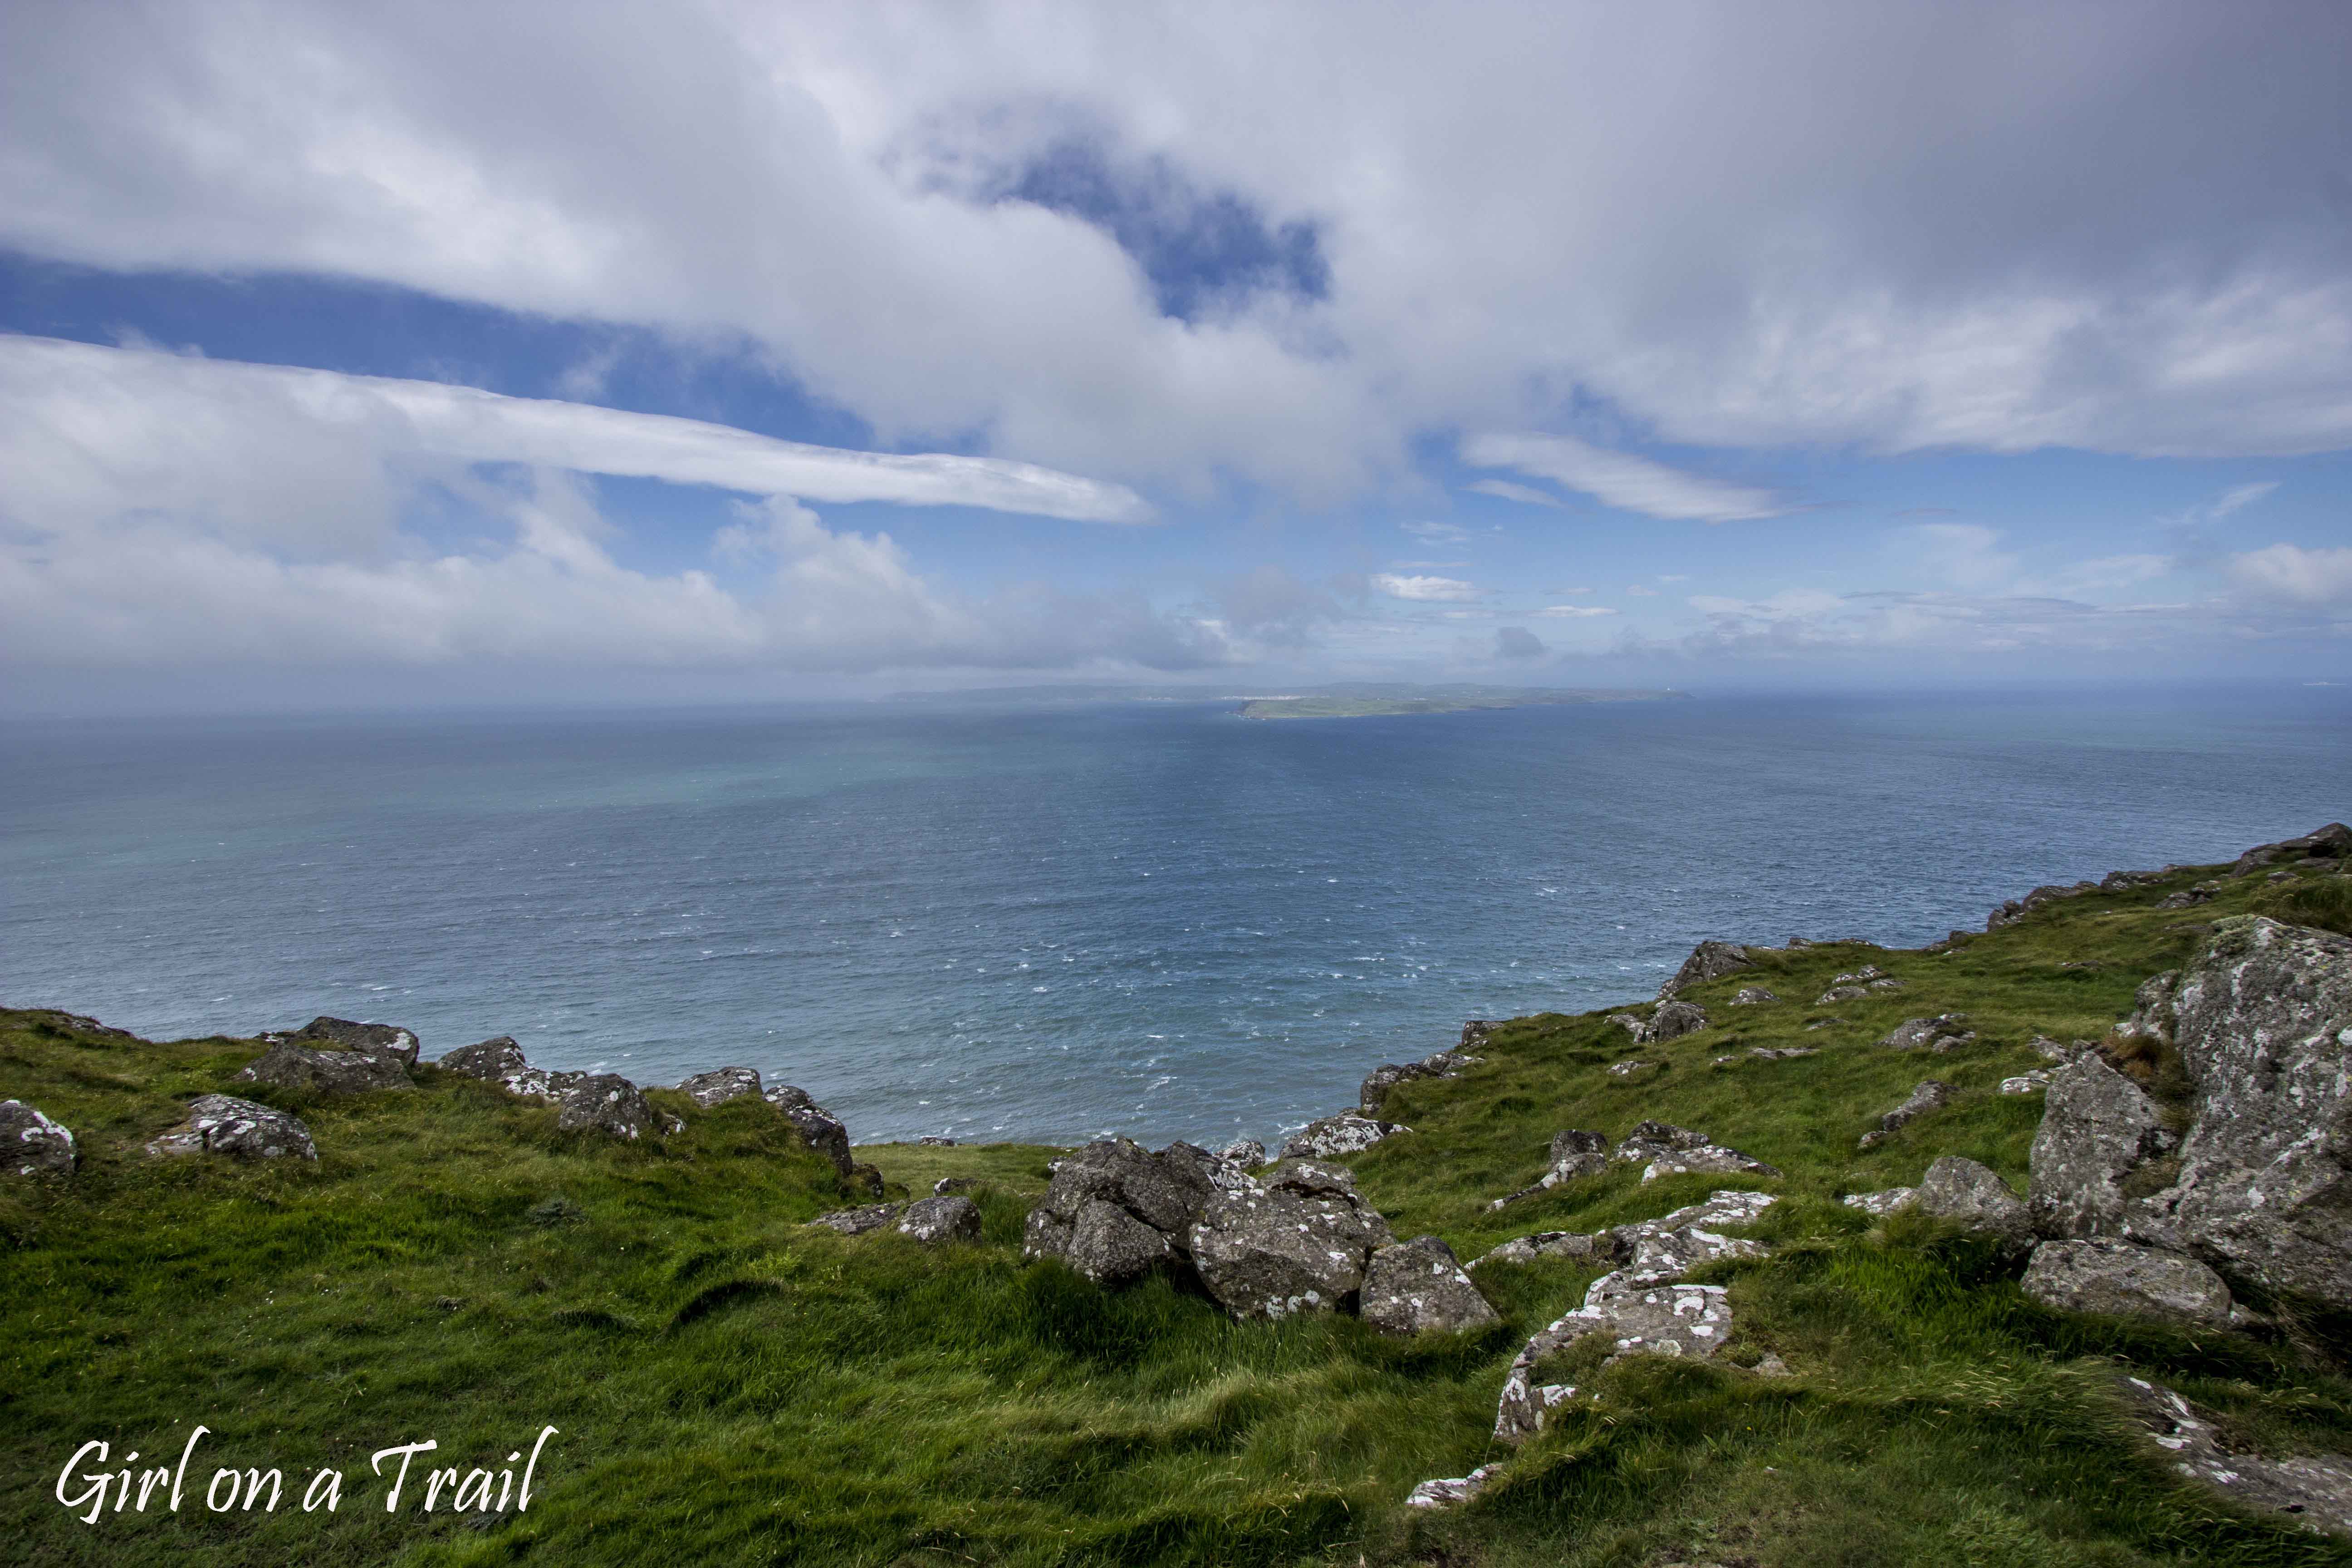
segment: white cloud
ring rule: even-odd
[[[1790,509],[1767,489],[1721,483],[1626,453],[1604,450],[1567,436],[1496,433],[1471,437],[1461,444],[1462,461],[1477,468],[1507,468],[1549,479],[1590,494],[1611,506],[1664,519],[1717,521],[1778,516]]]
[[[1911,558],[1916,571],[1941,585],[1977,591],[2007,583],[2015,577],[2021,558],[1999,549],[2001,535],[1994,529],[1979,524],[1927,522],[1899,531],[1902,551]]]
[[[1612,616],[1621,613],[1614,608],[1603,606],[1557,605],[1539,609],[1534,613],[1538,616],[1552,618],[1585,618]]]
[[[1378,574],[1370,580],[1376,589],[1389,597],[1412,602],[1456,602],[1475,600],[1479,591],[1469,582],[1438,576]]]
[[[2279,481],[2258,481],[2241,485],[2230,489],[2215,500],[2209,509],[2209,515],[2215,519],[2224,518],[2265,497],[2279,487]]]
[[[1471,491],[1520,503],[1563,510],[1566,504],[1561,499],[1549,492],[1511,481],[1489,479],[1475,481],[1466,487]]]
[[[2298,605],[2325,606],[2336,605],[2352,606],[2352,547],[2307,549],[2282,542],[2231,557],[2228,565],[2229,576],[2241,586],[2257,595]]]
[[[1468,528],[1454,523],[1432,521],[1404,522],[1399,525],[1402,531],[1430,543],[1449,544],[1464,542],[1473,536]]]

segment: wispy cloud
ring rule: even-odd
[[[1531,433],[1491,433],[1466,439],[1460,449],[1463,460],[1473,467],[1510,468],[1557,481],[1617,508],[1663,519],[1715,522],[1779,516],[1793,508],[1770,490],[1718,481],[1629,454],[1597,447],[1570,437]]]
[[[1506,480],[1490,479],[1475,481],[1466,488],[1471,491],[1520,503],[1556,509],[1565,509],[1565,502],[1556,495],[1532,487]]]
[[[2233,556],[2228,565],[2229,575],[2238,585],[2261,596],[2302,605],[2352,605],[2352,547],[2307,549],[2283,542]]]
[[[1412,602],[1465,602],[1476,599],[1479,592],[1473,584],[1460,580],[1431,575],[1405,575],[1394,574],[1379,574],[1370,580],[1378,591],[1394,599]]]
[[[2211,503],[2206,513],[2213,519],[2224,518],[2263,499],[2280,487],[2278,481],[2257,481],[2238,486],[2227,491]]]
[[[1401,530],[1427,542],[1447,544],[1463,542],[1472,537],[1472,531],[1461,525],[1439,521],[1420,521],[1400,523]]]
[[[1620,613],[1616,608],[1604,606],[1557,605],[1542,608],[1535,612],[1536,616],[1550,618],[1584,618],[1614,616]]]

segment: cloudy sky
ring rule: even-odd
[[[0,641],[11,705],[788,697],[1038,680],[1195,680],[1240,689],[1344,678],[1717,686],[2352,675],[2352,16],[2343,5],[1093,5],[107,4],[18,0],[0,11]]]

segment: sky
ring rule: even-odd
[[[330,4],[11,0],[0,31],[0,710],[813,700],[1026,682],[1178,682],[1252,693],[1343,679],[1731,689],[2160,679],[2352,680],[2352,9],[2336,4],[1218,5]]]

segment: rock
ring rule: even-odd
[[[2257,918],[2243,917],[2219,921],[2208,946],[2182,973],[2170,1002],[2173,1037],[2190,1083],[2191,1128],[2179,1148],[2180,1166],[2175,1184],[2147,1205],[2149,1218],[2177,1230],[2185,1245],[2211,1264],[2268,1288],[2338,1304],[2352,1300],[2352,939]]]
[[[807,1092],[794,1086],[779,1084],[768,1087],[763,1092],[763,1099],[781,1111],[787,1111],[796,1109],[821,1109]]]
[[[1735,994],[1731,1000],[1732,1005],[1753,1005],[1771,1003],[1779,1001],[1778,995],[1761,985],[1744,986]]]
[[[1303,1311],[1344,1310],[1357,1297],[1372,1250],[1393,1240],[1385,1221],[1355,1194],[1347,1173],[1312,1165],[1278,1168],[1264,1186],[1253,1182],[1246,1190],[1215,1190],[1190,1234],[1190,1248],[1202,1281],[1213,1297],[1238,1317],[1279,1318]]]
[[[2118,1037],[2169,1042],[2172,1038],[2175,994],[2180,979],[2180,971],[2168,971],[2148,978],[2136,989],[2134,1012],[2116,1029]]]
[[[2294,1517],[2306,1528],[2352,1532],[2352,1457],[2325,1453],[2276,1460],[2223,1449],[2212,1424],[2197,1418],[2190,1405],[2175,1391],[2126,1374],[2117,1380],[2126,1402],[2146,1426],[2177,1472],[2210,1487],[2244,1507]]]
[[[1585,1233],[1549,1231],[1536,1233],[1502,1243],[1466,1266],[1473,1270],[1491,1262],[1527,1265],[1546,1258],[1606,1261],[1613,1264],[1622,1259],[1614,1232]]]
[[[972,1199],[960,1195],[937,1195],[908,1205],[898,1222],[897,1229],[929,1247],[955,1242],[977,1243],[982,1237],[982,1214]]]
[[[1643,1353],[1711,1358],[1724,1343],[1732,1321],[1725,1287],[1675,1284],[1627,1289],[1616,1284],[1612,1274],[1592,1283],[1581,1306],[1534,1335],[1510,1366],[1499,1402],[1494,1436],[1502,1442],[1520,1443],[1541,1429],[1546,1414],[1577,1392],[1572,1385],[1534,1384],[1533,1377],[1541,1362],[1590,1334],[1604,1334],[1612,1342],[1611,1362],[1628,1354]]]
[[[897,1220],[904,1205],[889,1203],[857,1206],[825,1214],[808,1223],[812,1226],[827,1227],[844,1236],[854,1237],[891,1225]]]
[[[1867,983],[1880,978],[1884,973],[1874,964],[1865,964],[1855,972],[1834,975],[1832,984],[1855,984]]]
[[[654,1116],[636,1086],[625,1078],[615,1074],[592,1074],[563,1094],[558,1104],[557,1130],[562,1131],[598,1131],[613,1136],[634,1140],[653,1128]]]
[[[1882,1217],[1911,1205],[1916,1199],[1918,1189],[1915,1187],[1898,1187],[1875,1192],[1846,1194],[1840,1200],[1843,1205],[1860,1210],[1875,1217]]]
[[[934,1184],[933,1193],[935,1196],[973,1193],[982,1185],[978,1178],[964,1176],[950,1176],[939,1179]]]
[[[1644,1121],[1610,1155],[1614,1162],[1642,1162],[1645,1166],[1642,1179],[1645,1183],[1664,1175],[1685,1173],[1747,1173],[1778,1178],[1781,1172],[1735,1149],[1714,1145],[1704,1134],[1665,1123]]]
[[[1570,1129],[1554,1133],[1549,1151],[1549,1164],[1544,1185],[1557,1185],[1559,1182],[1599,1173],[1606,1168],[1608,1145],[1605,1135],[1595,1131]]]
[[[32,1106],[10,1098],[0,1101],[0,1169],[17,1175],[71,1174],[79,1156],[74,1137],[68,1130]]]
[[[2075,1237],[2121,1234],[2126,1201],[2124,1182],[2146,1162],[2169,1154],[2176,1140],[2164,1126],[2157,1105],[2136,1082],[2112,1068],[2095,1053],[2088,1053],[2055,1068],[2047,1091],[2043,1117],[2031,1149],[2031,1205],[2036,1230],[2050,1237]]]
[[[2228,876],[2243,876],[2283,860],[2310,858],[2340,859],[2352,854],[2352,829],[2340,823],[2331,823],[2310,834],[2250,848],[2242,853],[2229,868]]]
[[[1644,1288],[1678,1279],[1697,1265],[1727,1258],[1756,1258],[1767,1255],[1761,1243],[1721,1235],[1724,1226],[1753,1225],[1776,1200],[1769,1194],[1720,1190],[1703,1202],[1678,1209],[1661,1218],[1617,1227],[1612,1234],[1622,1266],[1612,1276],[1618,1289]]]
[[[2174,892],[2158,902],[2155,907],[2159,910],[2177,910],[2188,908],[2210,901],[2214,895],[2210,891],[2191,889]]]
[[[920,1135],[917,1141],[918,1146],[924,1147],[957,1147],[957,1141],[950,1136],[941,1135]]]
[[[878,1168],[869,1163],[853,1163],[847,1171],[840,1176],[841,1184],[845,1191],[864,1194],[873,1199],[881,1199],[887,1187],[884,1178]]]
[[[1478,1467],[1465,1477],[1425,1480],[1416,1485],[1406,1500],[1407,1508],[1431,1509],[1458,1506],[1477,1496],[1502,1468],[1498,1463]]]
[[[856,1168],[845,1126],[814,1103],[804,1092],[790,1086],[779,1086],[767,1090],[762,1097],[776,1107],[804,1143],[829,1161],[841,1176],[850,1177]]]
[[[1709,1024],[1706,1013],[1695,1004],[1679,1000],[1669,1000],[1659,1005],[1640,1037],[1642,1043],[1662,1043],[1705,1028]]]
[[[761,1075],[754,1069],[740,1066],[724,1068],[689,1077],[676,1087],[705,1110],[737,1099],[762,1097]]]
[[[1879,1128],[1862,1136],[1857,1146],[1868,1150],[1882,1142],[1919,1116],[1939,1109],[1949,1102],[1954,1093],[1950,1086],[1938,1080],[1922,1080],[1902,1104],[1882,1116]]]
[[[1645,1120],[1637,1124],[1612,1152],[1612,1160],[1622,1163],[1648,1163],[1664,1153],[1697,1149],[1707,1146],[1709,1141],[1704,1133],[1673,1124]]]
[[[486,1081],[499,1082],[527,1068],[525,1054],[511,1036],[499,1036],[446,1053],[436,1065],[440,1070]]]
[[[349,1021],[321,1016],[284,1038],[296,1045],[323,1044],[347,1050],[356,1050],[395,1058],[403,1069],[416,1066],[420,1049],[418,1037],[407,1029],[388,1025]]]
[[[1407,1336],[1426,1332],[1462,1332],[1499,1321],[1496,1313],[1458,1264],[1450,1247],[1439,1237],[1424,1236],[1407,1242],[1375,1248],[1366,1268],[1360,1288],[1360,1315],[1370,1326],[1385,1334]]]
[[[1157,1155],[1124,1138],[1091,1142],[1059,1161],[1043,1201],[1030,1215],[1024,1232],[1024,1257],[1059,1257],[1097,1284],[1118,1285],[1185,1255],[1191,1228],[1221,1179],[1250,1185],[1233,1164],[1188,1144],[1175,1144]]]
[[[1475,1019],[1466,1021],[1463,1025],[1457,1050],[1465,1052],[1483,1047],[1488,1043],[1493,1029],[1496,1026],[1497,1021],[1492,1020]]]
[[[1648,1060],[1628,1059],[1612,1064],[1604,1069],[1609,1075],[1621,1078],[1629,1078],[1641,1071],[1656,1068],[1659,1064]]]
[[[1218,1152],[1220,1158],[1244,1167],[1254,1168],[1267,1163],[1266,1149],[1259,1140],[1244,1138],[1232,1142]]]
[[[1819,1047],[1758,1047],[1749,1048],[1745,1054],[1748,1058],[1769,1061],[1801,1058],[1819,1054]]]
[[[1890,977],[1884,977],[1867,982],[1867,989],[1872,992],[1885,992],[1904,989],[1906,983],[1899,978]]]
[[[226,1095],[206,1094],[190,1101],[187,1120],[146,1145],[150,1155],[173,1155],[207,1152],[244,1159],[271,1159],[289,1156],[315,1160],[318,1156],[310,1129],[297,1118],[267,1106]]]
[[[1248,1185],[1247,1173],[1237,1163],[1220,1153],[1213,1153],[1198,1146],[1178,1140],[1158,1152],[1157,1159],[1177,1162],[1196,1179],[1213,1187],[1240,1188]]]
[[[1959,1222],[1969,1228],[1991,1234],[2021,1248],[2032,1243],[2033,1227],[2029,1207],[1991,1169],[1966,1157],[1947,1155],[1933,1163],[1916,1191],[1916,1205],[1923,1213]]]
[[[1848,1021],[1841,1016],[1831,1016],[1811,1021],[1806,1024],[1805,1027],[1808,1033],[1824,1028],[1845,1024]]]
[[[2015,924],[2028,913],[2056,901],[2078,897],[2099,890],[2098,885],[2088,881],[2083,881],[2070,886],[2045,886],[2035,889],[2022,899],[2007,901],[1988,919],[1985,929],[1989,931]]]
[[[2053,1075],[2052,1069],[2032,1069],[2024,1074],[2003,1079],[1999,1085],[1999,1092],[2005,1096],[2019,1096],[2040,1092],[2045,1089]]]
[[[1899,1050],[1925,1050],[1937,1054],[1944,1054],[1976,1040],[1977,1033],[1961,1027],[1966,1014],[1948,1014],[1932,1017],[1914,1018],[1900,1024],[1877,1042],[1880,1047]]]
[[[2053,1063],[2063,1063],[2084,1052],[2096,1048],[2091,1042],[2081,1040],[2063,1043],[2048,1037],[2037,1036],[2028,1045],[2044,1059]]]
[[[2216,1273],[2193,1258],[2102,1237],[2043,1241],[2036,1247],[2020,1285],[2029,1297],[2055,1310],[2146,1318],[2219,1329],[2230,1325],[2231,1295]]]
[[[1364,1117],[1377,1117],[1390,1091],[1400,1083],[1420,1079],[1454,1078],[1482,1058],[1465,1056],[1457,1051],[1437,1052],[1414,1063],[1381,1065],[1364,1079],[1360,1089],[1360,1108]]]
[[[414,1088],[397,1051],[336,1047],[318,1049],[282,1039],[235,1075],[237,1080],[333,1096]]]
[[[1622,1028],[1633,1037],[1637,1042],[1643,1039],[1648,1027],[1648,1021],[1635,1013],[1618,1013],[1607,1016],[1605,1022]]]
[[[1283,1144],[1277,1158],[1326,1159],[1360,1151],[1388,1137],[1412,1131],[1408,1128],[1350,1112],[1342,1112],[1311,1123]]]
[[[1830,1005],[1853,1000],[1865,999],[1869,994],[1867,988],[1859,984],[1835,985],[1817,998],[1815,1005]]]
[[[1700,942],[1673,977],[1661,987],[1657,999],[1661,1002],[1671,1000],[1683,987],[1719,978],[1750,965],[1747,949],[1737,944],[1709,940]]]

